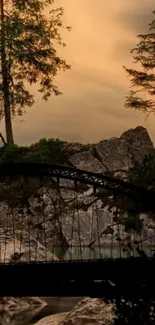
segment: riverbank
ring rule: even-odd
[[[36,315],[40,313],[40,312],[46,305],[46,304],[45,300],[40,297],[0,297],[0,324],[3,325],[23,325],[27,323],[28,324]]]
[[[46,303],[46,306],[33,318],[31,322],[27,323],[30,325],[34,324],[44,318],[48,316],[60,314],[68,312],[72,310],[79,301],[83,299],[83,297],[43,297]]]
[[[0,325],[30,325],[34,324],[43,319],[49,316],[62,313],[71,311],[83,297],[27,297],[0,297]]]
[[[42,319],[34,325],[61,325],[59,324],[66,325],[73,325],[92,324],[101,325],[105,324],[106,325],[110,325],[114,324],[114,319],[116,318],[115,309],[115,305],[111,303],[106,304],[102,299],[95,298],[91,298],[93,299],[87,297],[78,302],[69,312],[49,316]]]

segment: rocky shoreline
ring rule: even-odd
[[[125,298],[121,297],[115,300],[105,302],[103,299],[85,297],[75,304],[75,299],[71,307],[63,312],[60,306],[58,313],[53,313],[51,309],[51,315],[45,316],[41,317],[39,321],[35,321],[37,314],[44,308],[46,304],[43,298],[25,297],[6,297],[0,298],[1,303],[0,306],[0,325],[22,325],[26,324],[33,325],[100,325],[127,324],[131,325],[136,324],[143,324],[144,320],[147,320],[147,324],[154,325],[155,315],[155,301],[151,298],[146,301],[145,296],[143,298],[140,294],[140,297],[136,296]]]
[[[3,325],[10,325],[23,324],[29,321],[37,314],[46,306],[46,303],[44,299],[39,297],[1,297],[0,300],[0,324]]]
[[[35,325],[82,325],[84,324],[111,325],[114,323],[114,319],[116,319],[115,308],[114,304],[106,304],[102,299],[94,298],[84,298],[77,303],[69,312],[63,312],[45,317],[38,321]],[[34,297],[4,297],[0,299],[0,325],[22,325],[28,323],[32,323],[34,316],[38,314],[46,305],[46,301],[42,298]]]
[[[110,325],[114,324],[114,320],[116,319],[115,308],[115,307],[112,303],[107,304],[101,299],[96,298],[92,299],[90,298],[86,298],[82,300],[70,311],[71,312],[56,314],[58,315],[53,315],[46,317],[42,319],[34,325],[88,325],[94,324],[99,325]]]

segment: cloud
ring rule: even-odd
[[[123,91],[126,89],[124,85],[119,82],[118,84],[118,73],[115,73],[115,71],[111,70],[109,66],[105,67],[105,70],[100,67],[95,67],[97,68],[91,67],[92,66],[74,64],[73,68],[70,74],[68,81],[70,84],[72,88],[77,89],[80,87],[82,92],[89,91],[94,94],[96,92],[97,96],[100,92],[105,92],[112,91],[116,92]],[[122,74],[123,72],[123,67],[122,69]]]
[[[154,18],[152,11],[155,10],[155,5],[154,0],[144,0],[142,1],[136,0],[132,1],[129,1],[131,2],[126,1],[126,6],[121,7],[123,9],[118,12],[114,14],[114,18],[115,22],[121,26],[119,27],[125,28],[126,31],[130,31],[135,33],[136,35],[142,33],[147,33],[149,28],[148,25]]]
[[[64,7],[64,18],[65,24],[70,25],[72,29],[71,33],[62,30],[63,38],[67,45],[65,48],[59,49],[58,53],[72,66],[71,70],[64,73],[59,73],[55,81],[64,95],[57,97],[52,96],[47,103],[44,103],[37,92],[37,86],[33,87],[33,92],[37,101],[33,107],[27,110],[27,115],[24,116],[25,123],[14,123],[15,137],[17,143],[26,144],[37,141],[41,138],[45,137],[49,138],[53,137],[63,139],[69,141],[79,141],[85,143],[89,142],[93,143],[112,136],[118,136],[124,131],[129,128],[135,127],[140,124],[145,126],[145,116],[128,109],[124,109],[124,101],[129,89],[130,84],[126,74],[122,67],[124,65],[131,68],[132,58],[130,51],[137,43],[136,35],[147,31],[148,24],[152,19],[152,12],[154,8],[154,0],[57,0],[54,5]],[[154,130],[155,117],[150,118],[151,123],[150,128],[152,136],[155,140],[155,128]],[[4,134],[4,124],[2,130]]]
[[[136,35],[138,34],[147,33],[149,30],[148,24],[151,23],[153,17],[152,14],[150,14],[146,12],[145,13],[139,12],[141,13],[125,13],[121,15],[119,15],[119,20],[121,25],[125,27],[126,27],[126,29],[132,30]]]
[[[124,59],[125,58],[130,58],[131,56],[130,50],[134,48],[135,47],[137,43],[131,40],[122,40],[118,41],[115,45],[112,54],[113,52],[113,60],[114,58],[120,60],[122,63]]]

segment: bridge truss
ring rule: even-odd
[[[155,209],[155,192],[150,190],[145,189],[119,179],[110,177],[99,173],[95,173],[66,166],[48,164],[38,163],[7,163],[3,164],[0,164],[0,176],[8,176],[12,177],[15,176],[34,177],[56,177],[59,183],[59,179],[67,179],[72,180],[76,183],[78,182],[91,185],[95,188],[103,188],[110,191],[114,193],[119,193],[123,196],[127,197],[132,198],[136,201],[139,201],[148,206],[152,209]]]

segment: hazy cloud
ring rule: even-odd
[[[137,0],[133,0],[130,5],[128,1],[125,2],[127,7],[123,6],[123,10],[114,14],[114,18],[117,23],[123,28],[125,28],[126,31],[130,30],[136,34],[136,35],[142,33],[147,33],[149,27],[148,25],[154,18],[152,11],[155,10],[155,5],[154,0],[142,0],[144,1]]]
[[[136,45],[137,40],[136,35],[147,31],[147,25],[152,19],[152,12],[155,6],[154,0],[84,0],[56,0],[56,6],[64,6],[64,20],[66,24],[72,26],[71,34],[62,30],[63,37],[68,47],[59,50],[60,55],[66,59],[72,66],[72,70],[58,75],[56,81],[64,95],[57,97],[52,96],[47,103],[42,102],[40,96],[36,91],[37,87],[33,87],[33,92],[35,93],[36,103],[32,108],[28,109],[27,113],[24,117],[25,123],[14,122],[15,138],[18,143],[26,144],[34,142],[44,137],[53,137],[71,141],[89,142],[93,143],[112,136],[118,136],[125,130],[141,124],[145,126],[145,116],[128,109],[124,109],[124,101],[129,89],[130,84],[126,74],[122,67],[124,65],[131,67],[132,61],[132,57],[129,50]],[[155,117],[151,118],[149,131],[155,141],[155,129],[154,129]],[[4,131],[3,124],[2,131]]]

